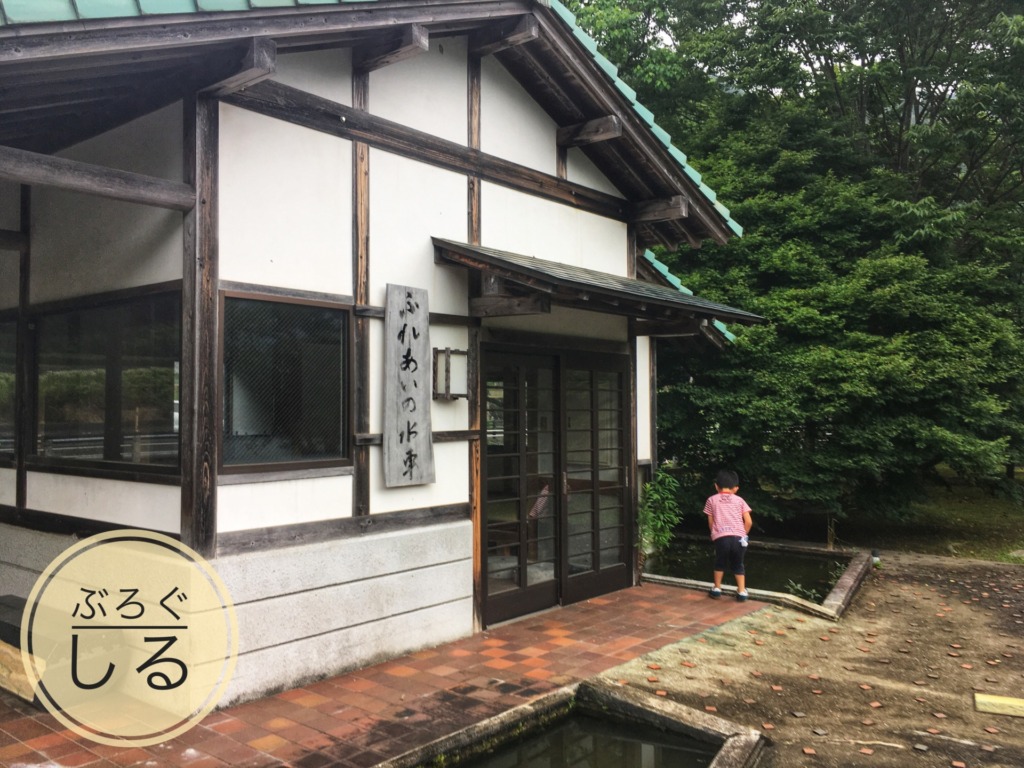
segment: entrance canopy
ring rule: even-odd
[[[486,277],[483,298],[471,300],[471,314],[479,317],[503,315],[540,313],[550,311],[550,303],[635,318],[637,335],[668,336],[693,335],[699,332],[714,333],[714,321],[753,324],[764,322],[764,317],[682,292],[673,287],[604,272],[490,248],[447,240],[434,237],[435,261],[478,270]]]

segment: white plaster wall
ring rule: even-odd
[[[494,57],[487,57],[482,61],[481,84],[481,151],[553,175],[556,171],[557,148],[556,143],[557,125]]]
[[[220,151],[220,277],[224,280],[348,295],[352,295],[351,240],[351,142],[234,107],[221,104]]]
[[[350,475],[240,484],[222,485],[217,488],[217,526],[219,532],[224,532],[318,521],[351,516],[353,485],[353,477]]]
[[[527,332],[539,334],[549,334],[615,341],[621,341],[625,346],[628,342],[628,319],[622,316],[593,312],[589,312],[552,305],[550,314],[544,314],[488,318],[483,321],[484,327]],[[624,346],[623,352],[629,348]]]
[[[465,145],[468,139],[467,56],[466,37],[431,39],[429,51],[371,72],[369,86],[369,111],[373,114],[436,136]]]
[[[469,426],[468,400],[463,398],[454,401],[432,400],[431,409],[432,429],[436,432],[441,431],[466,430]],[[433,325],[430,329],[431,347],[442,350],[446,347],[456,350],[468,350],[468,328],[462,327]],[[451,377],[453,388],[460,392],[467,392],[467,357],[452,354],[452,372]]]
[[[218,558],[213,563],[234,601],[239,624],[240,653],[236,670],[223,704],[232,703],[278,689],[368,665],[390,657],[464,637],[472,633],[472,525],[466,521],[315,543],[300,547],[277,549]]]
[[[277,70],[272,79],[288,85],[345,105],[351,105],[352,86],[351,82],[351,50],[346,48],[294,53],[280,53],[277,60]]]
[[[569,181],[619,197],[623,197],[622,193],[615,186],[584,153],[582,149],[575,147],[568,149],[566,177]]]
[[[383,450],[381,446],[370,447],[370,508],[372,514],[445,505],[466,503],[469,498],[469,452],[465,441],[453,442],[435,442],[433,446],[435,469],[435,483],[395,488],[387,488],[384,483]]]
[[[482,244],[489,247],[623,276],[628,273],[627,224],[485,182],[482,186]]]
[[[463,242],[467,239],[467,184],[464,176],[381,151],[370,150],[370,274],[369,301],[373,306],[384,307],[387,283],[417,287],[428,290],[430,311],[464,315],[468,313],[467,280],[465,270],[435,267],[431,235]],[[378,379],[373,386],[383,386]]]
[[[153,484],[35,472],[29,472],[27,478],[27,506],[31,509],[132,527],[151,529],[172,533],[180,533],[181,490],[178,486]]]
[[[370,432],[375,433],[382,432],[384,423],[384,333],[385,323],[383,319],[373,321],[369,324],[370,338],[370,365],[371,375],[370,398]],[[467,430],[469,423],[468,401],[464,399],[451,402],[431,399],[431,429],[435,431]],[[441,348],[448,346],[454,349],[468,350],[468,330],[464,328],[432,325],[430,329],[430,346]]]
[[[46,187],[37,187],[33,194],[32,217],[32,272],[31,301],[40,302],[182,279],[183,216],[180,212],[110,200]],[[122,169],[175,181],[182,180],[182,107],[177,103],[65,151],[62,156],[107,167]]]
[[[650,379],[650,340],[646,337],[639,337],[636,341],[637,352],[636,359],[637,372],[636,391],[637,457],[638,461],[648,460],[652,458],[652,440],[653,426],[651,420],[651,401],[653,389],[657,384]]]
[[[26,599],[42,571],[61,553],[76,542],[77,538],[73,535],[46,533],[0,523],[0,585],[4,594],[14,594]]]
[[[16,472],[14,469],[0,468],[0,505],[9,505],[13,506],[16,502]]]

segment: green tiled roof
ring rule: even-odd
[[[653,252],[647,250],[643,255],[646,261],[668,281],[673,286],[679,291],[687,295],[692,296],[693,292],[682,284],[678,277],[671,273],[667,266],[656,258]],[[718,320],[714,320],[713,325],[728,341],[732,342],[736,339],[735,335],[730,332],[725,324]]]
[[[272,8],[338,5],[367,0],[0,0],[0,25],[46,22],[72,21],[81,19],[124,18],[163,14],[184,14],[206,12],[259,10]]]

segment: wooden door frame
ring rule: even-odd
[[[624,388],[621,396],[624,464],[623,568],[613,568],[604,573],[598,568],[590,588],[580,590],[567,602],[566,595],[571,592],[568,585],[569,576],[564,564],[568,551],[568,532],[564,523],[566,498],[565,487],[559,487],[556,578],[557,592],[555,605],[563,605],[589,598],[632,585],[634,572],[632,553],[634,546],[636,511],[635,393],[636,389],[634,351],[610,350],[609,345],[598,342],[599,349],[570,348],[562,343],[557,346],[503,341],[482,342],[480,346],[480,396],[478,405],[480,454],[479,479],[481,512],[477,524],[474,558],[480,562],[479,577],[475,586],[480,608],[480,623],[484,628],[490,623],[487,619],[486,525],[485,498],[486,493],[487,425],[486,413],[485,372],[490,362],[500,356],[554,359],[556,375],[555,387],[559,443],[557,450],[560,475],[565,463],[565,416],[566,412],[564,374],[566,367],[574,362],[591,370],[616,370],[623,376]],[[515,616],[523,616],[549,606],[538,606]],[[514,617],[502,617],[496,621],[507,620]],[[633,349],[632,338],[629,347]]]

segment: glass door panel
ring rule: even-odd
[[[627,460],[625,370],[620,359],[615,359],[610,370],[594,366],[595,361],[568,362],[564,376],[565,390],[568,534],[567,547],[569,564],[563,589],[563,602],[579,600],[631,583],[632,573],[628,565],[629,545],[627,529],[628,489],[625,483]]]
[[[557,604],[557,589],[559,504],[558,477],[558,424],[556,418],[556,369],[552,360],[541,357],[503,356],[497,364],[485,366],[483,519],[486,584],[485,620],[489,623]]]
[[[494,352],[484,357],[482,558],[485,577],[484,618],[488,624],[555,605],[579,600],[628,585],[632,582],[630,529],[627,524],[630,494],[626,472],[630,462],[626,426],[628,359],[597,355],[574,366],[564,357]]]

